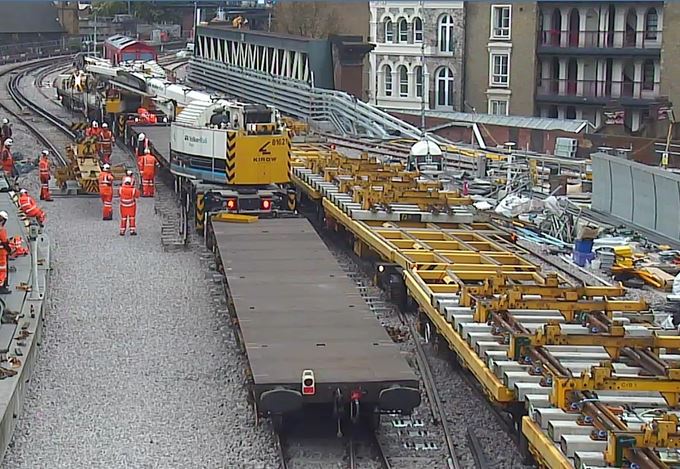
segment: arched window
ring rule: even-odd
[[[398,20],[398,42],[401,43],[408,43],[408,24],[406,18],[402,18]]]
[[[437,84],[437,94],[436,99],[438,107],[439,106],[453,107],[454,83],[454,76],[452,70],[447,67],[439,69],[436,76]]]
[[[422,19],[418,18],[420,17],[415,17],[413,20],[414,42],[415,42],[419,43],[423,41],[423,24]]]
[[[399,97],[408,97],[409,93],[409,83],[408,72],[406,66],[401,65],[397,68],[399,80]]]
[[[438,39],[440,52],[453,52],[454,48],[454,42],[453,27],[454,25],[452,16],[448,15],[444,15],[440,20],[439,25],[439,35]]]
[[[643,65],[643,77],[642,90],[653,90],[655,83],[655,65],[653,60],[647,58]]]
[[[392,73],[392,69],[390,65],[384,65],[383,68],[384,93],[385,96],[392,96],[393,88]]]
[[[386,19],[384,24],[385,32],[385,42],[391,43],[394,42],[394,27],[393,23],[390,19]]]
[[[654,7],[647,10],[645,17],[645,39],[654,41],[657,39],[658,25],[658,20],[659,20],[657,11]]]
[[[416,97],[421,98],[423,97],[424,88],[423,87],[424,84],[423,67],[421,66],[414,67],[415,85]]]

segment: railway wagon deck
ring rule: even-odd
[[[262,219],[254,223],[228,223],[212,221],[209,231],[210,240],[226,278],[230,313],[237,318],[241,343],[247,355],[252,376],[251,391],[259,412],[264,415],[279,416],[297,412],[310,405],[321,404],[356,415],[358,410],[375,414],[391,411],[409,413],[420,404],[419,381],[396,345],[371,311],[352,280],[343,271],[309,222],[302,218]],[[315,383],[314,394],[303,394],[302,376],[306,369],[312,371]]]

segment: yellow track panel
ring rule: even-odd
[[[573,469],[573,465],[533,420],[526,415],[522,420],[522,431],[529,444],[533,455],[540,467],[546,467],[552,469]]]
[[[482,360],[459,334],[453,328],[432,304],[432,291],[427,284],[427,280],[418,277],[418,273],[412,270],[412,265],[402,253],[363,222],[353,220],[327,199],[323,199],[323,206],[327,214],[336,220],[382,257],[386,261],[397,263],[403,267],[407,289],[437,327],[439,331],[445,338],[464,363],[483,385],[487,393],[496,401],[500,403],[511,402],[515,400],[514,393],[506,387],[502,383],[488,368]],[[439,285],[451,293],[456,293],[459,285]]]
[[[291,182],[298,187],[305,193],[309,196],[310,199],[318,201],[322,197],[320,193],[313,188],[308,184],[299,178],[292,172],[290,176],[291,178]]]
[[[485,390],[496,402],[503,403],[515,401],[514,392],[509,389],[492,373],[481,359],[467,343],[454,329],[431,303],[431,296],[419,283],[416,276],[410,272],[405,272],[406,286],[413,297],[436,326],[440,334],[444,337],[466,366],[475,376],[483,386]]]
[[[628,451],[629,438],[611,438],[631,431],[646,435],[662,421],[657,414],[680,402],[680,337],[667,335],[649,320],[650,313],[644,301],[623,301],[625,290],[622,286],[583,286],[555,273],[546,273],[516,252],[516,247],[494,226],[475,222],[458,194],[444,195],[441,205],[426,203],[423,194],[431,189],[398,166],[382,165],[367,156],[353,159],[319,151],[308,161],[303,157],[294,162],[292,182],[311,197],[320,200],[330,226],[342,227],[353,235],[354,251],[399,266],[408,294],[418,305],[422,315],[455,353],[461,363],[474,375],[489,398],[508,407],[517,419],[527,407],[531,415],[522,419],[522,431],[531,452],[542,468],[568,468],[581,457],[598,460],[600,467],[613,462],[599,455],[614,451],[632,463],[641,447],[650,454],[669,446],[667,439],[647,436],[636,442],[637,447]],[[403,194],[421,190],[420,196],[396,200],[379,194],[397,188]]]

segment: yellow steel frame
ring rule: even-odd
[[[657,356],[660,349],[673,350],[680,350],[680,336],[657,335],[641,336],[626,336],[624,327],[620,325],[611,325],[607,333],[585,334],[562,334],[560,324],[547,324],[532,334],[526,334],[514,333],[510,335],[510,350],[514,352],[512,358],[516,359],[525,354],[528,347],[552,345],[587,346],[598,345],[604,347],[612,358],[617,359],[623,347],[651,349]]]
[[[564,410],[568,410],[570,405],[569,394],[575,391],[598,390],[617,390],[656,391],[663,395],[669,406],[674,407],[680,403],[680,369],[669,369],[667,376],[637,377],[624,377],[614,376],[610,363],[603,366],[594,366],[589,373],[583,372],[580,377],[568,377],[554,376],[550,400],[552,404]]]
[[[680,448],[680,428],[678,425],[678,416],[671,414],[667,414],[655,419],[650,423],[644,425],[641,431],[612,431],[608,433],[608,441],[607,450],[605,454],[606,463],[620,467],[623,463],[624,456],[631,457],[631,453],[633,449],[647,448]]]
[[[293,175],[292,181],[313,199],[321,200],[327,217],[355,236],[355,251],[361,254],[370,251],[385,261],[400,265],[409,293],[459,358],[462,364],[474,374],[484,390],[495,402],[508,404],[516,401],[516,395],[488,367],[483,360],[437,309],[435,299],[436,294],[458,294],[461,306],[473,306],[475,321],[486,322],[490,313],[518,309],[558,309],[567,320],[573,320],[581,313],[596,312],[611,318],[613,311],[644,311],[647,307],[643,301],[621,301],[616,299],[626,293],[621,286],[597,287],[573,285],[563,276],[542,273],[540,268],[514,252],[513,248],[493,226],[484,224],[466,225],[406,222],[359,221],[354,219],[308,184]],[[306,162],[303,157],[294,163],[323,176],[325,180],[340,184],[344,193],[375,192],[373,183],[405,193],[409,190],[435,190],[431,187],[409,187],[414,184],[400,165],[381,166],[365,155],[358,159],[346,158],[333,151],[318,154]],[[603,371],[594,369],[592,379],[578,381],[571,378],[553,377],[560,405],[571,390],[606,389],[650,389],[676,396],[670,387],[680,385],[676,376],[668,376],[663,384],[659,385],[659,380],[629,379],[607,376]],[[551,468],[570,468],[572,464],[530,417],[523,417],[523,432],[529,443],[531,451],[540,463]],[[614,328],[611,336],[596,335],[588,336],[590,345],[600,342],[606,346],[618,347],[622,340]],[[675,339],[659,338],[652,348],[675,347]],[[559,340],[553,333],[549,339],[528,337],[528,346],[543,345],[542,340]],[[640,346],[636,341],[625,345]],[[395,176],[388,181],[390,172]]]
[[[546,467],[552,469],[573,469],[573,465],[534,421],[530,417],[526,416],[522,418],[522,431],[529,444],[529,449],[539,465],[539,467]]]

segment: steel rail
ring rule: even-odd
[[[4,77],[13,73],[16,75],[11,76],[6,86],[8,94],[19,110],[18,112],[13,109],[5,103],[0,102],[0,106],[4,109],[19,122],[27,128],[43,144],[48,147],[61,165],[65,165],[66,161],[60,151],[35,125],[22,115],[22,111],[27,107],[34,111],[35,106],[21,94],[18,85],[21,79],[28,73],[54,62],[60,62],[71,58],[69,56],[58,56],[45,58],[11,67],[4,71],[0,76]],[[45,112],[41,108],[40,112]]]
[[[401,319],[407,327],[415,345],[417,365],[421,373],[421,377],[427,395],[432,416],[434,422],[439,424],[443,433],[449,454],[449,458],[447,462],[450,468],[455,469],[461,469],[462,466],[454,444],[454,440],[448,425],[445,412],[436,386],[430,365],[422,345],[418,339],[418,334],[411,318],[400,312]]]

